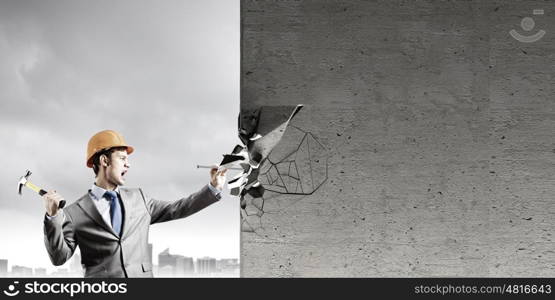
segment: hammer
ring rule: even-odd
[[[25,175],[21,177],[18,183],[18,191],[19,195],[22,195],[22,187],[25,186],[31,189],[36,192],[41,196],[42,196],[48,192],[44,190],[35,185],[28,180],[28,179],[32,173],[31,171],[27,170]],[[63,208],[65,206],[66,202],[65,200],[61,200],[58,205],[59,209]]]

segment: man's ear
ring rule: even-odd
[[[102,154],[100,157],[100,164],[105,167],[108,167],[110,162],[110,161],[107,156],[108,155]]]

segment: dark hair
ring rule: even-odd
[[[102,150],[98,152],[93,156],[92,161],[93,165],[92,168],[95,174],[95,176],[97,176],[100,168],[100,157],[105,154],[108,160],[110,162],[112,153],[116,151],[126,151],[128,147],[112,147],[114,148],[110,148]]]

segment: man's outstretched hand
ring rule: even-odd
[[[224,168],[219,169],[217,166],[213,166],[210,171],[211,181],[210,179],[210,184],[214,187],[219,190],[222,190],[226,181],[226,174],[227,170],[228,169]]]

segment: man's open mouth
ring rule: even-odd
[[[121,171],[121,175],[122,177],[126,175],[127,171],[123,171],[122,173]]]

